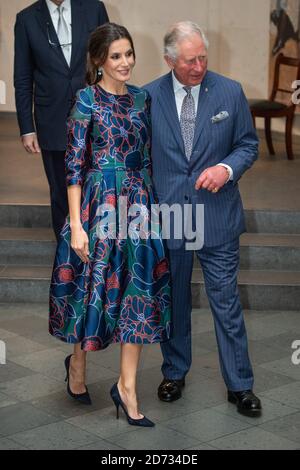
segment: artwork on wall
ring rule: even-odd
[[[270,50],[269,87],[270,93],[272,88],[274,72],[274,67],[277,55],[280,53],[290,57],[300,57],[300,0],[271,0],[270,29]],[[291,88],[291,83],[296,79],[291,68],[287,68],[286,72],[283,73],[283,77],[280,84],[282,88]],[[287,103],[290,98],[287,94],[281,94],[283,95],[276,98]]]

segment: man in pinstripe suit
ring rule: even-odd
[[[247,338],[237,285],[237,277],[239,258],[239,236],[245,229],[243,209],[238,187],[238,181],[246,170],[250,168],[257,157],[258,143],[247,102],[240,84],[207,70],[208,41],[199,26],[191,22],[181,22],[172,26],[165,37],[165,59],[172,72],[145,86],[151,97],[153,181],[160,204],[190,205],[193,222],[197,232],[203,232],[204,242],[202,248],[195,251],[202,267],[206,290],[214,318],[222,374],[228,391],[228,400],[236,404],[239,412],[252,416],[261,413],[261,402],[253,393],[253,373],[248,354]],[[186,237],[177,238],[172,234],[168,242],[173,291],[173,335],[171,340],[162,345],[163,360],[162,371],[164,378],[158,389],[158,395],[161,400],[170,402],[180,398],[191,363],[191,280],[193,265],[194,251],[187,248]],[[199,226],[200,219],[195,209],[200,205],[204,206],[204,225]]]

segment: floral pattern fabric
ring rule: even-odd
[[[129,86],[127,95],[113,95],[103,90],[98,84],[78,91],[76,101],[68,121],[68,145],[66,155],[67,185],[82,185],[81,222],[89,238],[89,263],[83,263],[70,246],[71,235],[69,216],[62,230],[55,258],[50,289],[50,307],[49,328],[50,334],[68,343],[81,343],[82,349],[86,351],[103,349],[113,342],[148,344],[167,340],[170,335],[170,320],[171,304],[169,268],[159,224],[155,226],[155,237],[141,235],[130,216],[127,229],[131,236],[121,238],[118,224],[113,225],[116,237],[99,237],[99,227],[105,218],[113,211],[117,221],[120,214],[120,195],[126,201],[127,211],[137,206],[151,215],[151,205],[156,203],[150,177],[150,166],[149,105],[146,93],[137,87]]]

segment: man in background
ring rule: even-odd
[[[66,120],[77,90],[85,86],[86,59],[88,39],[91,32],[97,27],[109,21],[107,13],[103,2],[96,0],[39,0],[17,14],[15,29],[15,49],[14,82],[17,113],[22,143],[28,153],[41,153],[46,174],[49,184],[53,227],[57,240],[65,220],[68,210],[64,160],[67,140]]]

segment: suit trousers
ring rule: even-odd
[[[59,236],[68,214],[68,203],[66,182],[65,169],[65,151],[50,151],[42,149],[42,154],[43,162],[50,189],[51,212],[52,216],[52,224],[57,241],[59,240]]]
[[[253,374],[248,352],[248,342],[238,290],[237,279],[239,264],[239,238],[218,247],[204,247],[196,253],[201,265],[204,277],[206,291],[213,316],[217,341],[221,371],[227,388],[233,391],[239,391],[253,388]],[[183,379],[191,367],[192,359],[191,315],[192,307],[191,284],[194,256],[194,251],[186,251],[184,247],[178,250],[169,250],[169,254],[172,286],[172,332],[171,339],[165,343],[161,343],[163,358],[162,372],[165,378],[176,380]]]

